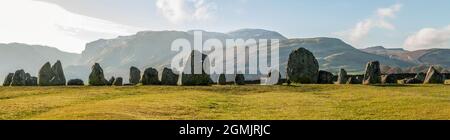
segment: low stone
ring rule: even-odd
[[[112,86],[115,81],[115,77],[113,75],[108,81],[107,85],[110,86]]]
[[[445,80],[445,84],[448,85],[450,85],[450,80]]]
[[[226,85],[227,84],[226,75],[224,74],[220,74],[218,80],[217,84],[220,85]]]
[[[334,76],[331,72],[325,71],[321,71],[323,70],[319,71],[319,75],[318,78],[319,76],[317,83],[320,84],[333,84],[333,76]]]
[[[362,84],[363,77],[361,76],[349,76],[348,81],[347,80],[346,84]]]
[[[195,50],[191,52],[191,53],[188,57],[182,73],[180,77],[179,78],[179,85],[188,86],[206,86],[212,84],[213,82],[211,79],[210,75],[209,75],[204,71],[208,71],[209,66],[206,66],[209,62],[206,55],[198,51]],[[201,59],[196,58],[195,56],[199,56]]]
[[[69,86],[84,86],[84,81],[80,79],[72,79],[68,81],[67,84]]]
[[[30,75],[27,73],[26,81],[25,85],[28,86],[38,86],[38,78],[36,77],[34,77]]]
[[[152,68],[147,68],[144,72],[143,77],[142,75],[142,80],[141,80],[143,85],[160,85],[161,83],[158,78],[158,71],[156,69]]]
[[[245,76],[242,74],[236,74],[235,79],[234,81],[235,85],[245,85]]]
[[[10,86],[12,82],[14,74],[15,73],[9,73],[5,78],[4,83],[3,81],[3,86]]]
[[[415,78],[406,78],[408,79],[398,80],[398,84],[421,84],[424,82],[422,80]]]
[[[165,68],[164,69],[162,73],[161,82],[162,85],[177,85],[179,77],[180,76],[176,74],[171,70],[173,69]]]
[[[123,86],[123,78],[122,77],[118,77],[118,79],[117,77],[113,83],[114,86]]]

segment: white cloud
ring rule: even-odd
[[[404,48],[410,50],[426,49],[433,48],[450,48],[450,25],[447,25],[449,26],[440,29],[430,28],[424,28],[413,34],[407,38],[404,44]]]
[[[204,21],[209,20],[214,18],[215,13],[217,9],[217,5],[211,0],[157,0],[156,5],[160,13],[172,23],[177,24],[184,23],[182,22]]]
[[[372,29],[376,28],[392,30],[395,30],[396,27],[391,23],[388,20],[396,17],[396,13],[400,11],[402,7],[402,5],[400,4],[396,4],[386,8],[380,8],[376,11],[376,15],[357,23],[354,28],[340,33],[338,33],[338,35],[343,36],[348,39],[351,43],[355,44],[359,44],[370,32]]]
[[[135,32],[140,29],[118,24],[108,21],[77,14],[68,11],[57,5],[49,3],[30,0],[2,0],[0,7],[0,43],[6,43],[17,42],[21,43],[45,45],[56,47],[64,51],[73,52],[80,52],[83,50],[86,43],[101,38],[108,38],[115,37],[119,35],[127,35]]]

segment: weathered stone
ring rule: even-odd
[[[200,53],[202,52],[196,51],[192,51],[187,61],[186,62],[184,69],[180,77],[179,84],[179,85],[192,86],[210,85],[213,82],[208,74],[205,73],[205,70],[208,70],[209,67],[206,67],[206,69],[204,69],[204,64],[208,64],[207,55]],[[199,57],[201,58],[195,58],[197,57],[195,56]]]
[[[10,86],[12,82],[14,74],[15,73],[9,73],[5,78],[4,83],[3,81],[3,86]]]
[[[123,86],[123,78],[122,77],[118,77],[118,79],[117,77],[113,83],[114,86]]]
[[[235,85],[245,85],[245,76],[242,74],[236,74],[235,76],[235,80],[234,81]]]
[[[131,84],[135,84],[133,85],[139,84],[139,83],[141,79],[141,72],[138,68],[134,67],[132,67],[130,68],[130,72],[129,83]]]
[[[380,83],[385,84],[394,84],[398,82],[396,81],[400,80],[396,78],[398,77],[394,74],[386,74],[388,75],[383,75],[381,79],[382,82]]]
[[[92,67],[92,71],[89,76],[89,85],[94,86],[104,86],[108,84],[108,81],[105,79],[103,70],[99,64],[97,63],[95,63]]]
[[[408,79],[398,80],[398,84],[421,84],[424,82],[422,80],[415,78],[406,78]]]
[[[218,85],[226,85],[227,84],[226,75],[224,74],[220,74],[217,82]]]
[[[51,85],[54,86],[62,86],[66,85],[66,80],[63,70],[61,62],[58,60],[51,68],[54,78],[53,76],[51,80],[50,81]]]
[[[51,64],[48,62],[44,64],[39,71],[38,76],[38,84],[41,86],[50,86],[52,85],[51,81],[55,76],[52,69]]]
[[[108,81],[107,85],[110,86],[112,86],[115,81],[116,80],[114,76],[112,76]]]
[[[12,81],[11,86],[26,86],[26,76],[27,76],[24,70],[17,70],[14,74]]]
[[[164,85],[177,85],[179,77],[179,75],[175,74],[172,70],[168,68],[164,68],[163,73],[162,71],[161,84]]]
[[[33,77],[28,73],[26,73],[25,87],[26,86],[37,86],[38,85],[37,80],[38,78],[37,77]]]
[[[67,84],[69,86],[84,86],[84,81],[80,79],[72,79],[68,81]]]
[[[334,76],[331,72],[325,71],[319,71],[319,75],[318,78],[319,76],[317,83],[320,84],[333,84],[333,76]]]
[[[338,75],[338,78],[336,84],[346,84],[349,78],[348,79],[347,72],[344,70],[346,69],[340,69],[340,71]]]
[[[420,81],[425,81],[426,75],[425,73],[419,73],[414,77],[417,79],[422,80]]]
[[[445,80],[445,84],[448,85],[450,85],[450,80]]]
[[[381,76],[380,63],[377,61],[371,61],[373,62],[369,62],[366,66],[365,74],[364,77],[363,84],[367,85],[372,84],[380,84],[381,82]]]
[[[319,66],[318,62],[312,53],[304,48],[299,48],[291,53],[289,57],[287,69],[287,76],[288,80],[294,83],[310,84],[314,84],[317,83],[319,72]]]
[[[444,81],[443,77],[440,73],[440,72],[436,70],[433,66],[431,66],[428,71],[426,77],[424,81],[424,84],[440,84],[444,83]]]
[[[144,72],[143,77],[142,75],[142,80],[141,80],[143,85],[160,85],[161,83],[158,78],[158,71],[156,69],[152,68],[147,68]]]
[[[347,82],[345,83],[348,84],[362,84],[363,78],[363,76],[347,76],[349,77]]]

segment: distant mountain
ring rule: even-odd
[[[408,51],[401,49],[388,49],[383,47],[377,46],[379,47],[372,47],[361,50],[363,51],[374,54],[386,56],[397,59],[413,63],[417,65],[439,65],[445,67],[450,67],[450,58],[449,60],[450,53],[450,49],[432,49],[422,50],[412,51]]]
[[[65,68],[70,65],[74,65],[78,60],[81,56],[78,54],[68,53],[58,50],[58,49],[45,46],[34,45],[30,45],[15,43],[10,44],[0,44],[0,83],[3,83],[3,79],[8,73],[12,73],[19,69],[23,69],[33,75],[36,75],[41,66],[46,62],[49,61],[53,63],[57,60],[61,60]]]

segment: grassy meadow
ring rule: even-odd
[[[167,86],[104,87],[0,87],[0,119],[5,120],[126,120],[171,120],[175,119],[188,120],[313,120],[377,120],[381,119],[398,120],[409,120],[413,119],[428,120],[434,119],[443,120],[450,120],[450,85],[419,85],[375,86],[353,85],[307,85],[285,86],[261,86],[257,85],[237,86],[229,86],[191,87]]]

